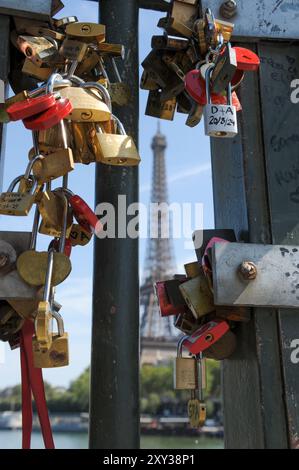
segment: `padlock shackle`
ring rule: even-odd
[[[181,337],[179,341],[178,340],[177,349],[177,357],[182,357],[183,349],[183,345],[186,340],[189,339],[189,335],[184,335],[186,336]]]
[[[68,220],[68,214],[69,206],[67,196],[66,196],[63,191],[64,206],[63,213],[63,221],[61,235],[59,246],[59,251],[60,253],[64,253],[66,241],[67,224]]]
[[[35,163],[40,160],[44,160],[45,156],[39,154],[34,157],[30,161],[28,164],[23,178],[27,180],[32,179],[34,184],[36,183],[36,179],[33,174],[32,176],[31,174],[32,170]],[[34,185],[33,183],[33,187]]]
[[[53,93],[54,91],[55,82],[60,82],[64,79],[63,78],[59,73],[55,73],[51,75],[46,84],[45,89],[46,93]]]
[[[126,131],[122,123],[119,118],[114,115],[112,115],[112,117],[116,122],[121,135],[127,135],[126,132]]]
[[[50,302],[51,292],[51,287],[53,274],[54,258],[54,250],[50,249],[48,252],[47,268],[45,280],[44,291],[43,296],[43,300],[47,302]]]
[[[36,205],[36,206],[33,223],[31,238],[29,248],[29,250],[35,250],[36,248],[37,239],[39,222],[40,218],[40,213],[38,205]]]
[[[211,64],[210,67],[208,67],[205,74],[206,88],[206,92],[207,104],[212,104],[211,93],[210,84],[210,80],[214,67],[215,69],[215,64]]]
[[[91,89],[93,88],[100,92],[103,99],[103,100],[109,109],[110,112],[112,112],[112,105],[110,96],[108,90],[102,85],[98,83],[94,82],[87,82],[82,84],[82,88],[85,89]]]
[[[58,328],[58,334],[60,337],[64,335],[65,332],[64,327],[64,322],[62,317],[58,311],[54,308],[53,307],[51,314],[52,312],[52,317],[56,320]]]

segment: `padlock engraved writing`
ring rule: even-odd
[[[229,84],[227,91],[228,105],[212,104],[211,100],[210,79],[214,66],[212,65],[206,72],[206,89],[207,103],[204,110],[205,132],[207,136],[214,137],[231,138],[236,136],[238,133],[237,114],[236,107],[232,105],[232,97],[231,84]]]

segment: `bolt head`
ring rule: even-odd
[[[249,261],[243,261],[239,267],[238,272],[239,270],[239,273],[244,280],[252,280],[256,279],[257,275],[257,268],[255,264],[253,262]]]

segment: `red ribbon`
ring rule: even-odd
[[[44,443],[46,449],[54,449],[55,447],[48,412],[46,400],[42,373],[42,369],[35,368],[33,362],[32,338],[34,334],[34,325],[30,320],[26,320],[21,332],[21,343],[20,347],[21,355],[22,398],[22,449],[30,449],[31,445],[32,423],[32,393],[35,401],[42,432]]]

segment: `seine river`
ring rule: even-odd
[[[223,449],[223,441],[215,438],[210,439],[202,437],[201,438],[189,437],[172,437],[150,436],[142,436],[141,441],[141,447],[144,449]],[[86,434],[70,433],[59,433],[55,435],[55,444],[57,449],[87,449],[88,445],[88,438]],[[21,446],[21,431],[0,431],[0,449],[19,449]],[[38,433],[33,433],[32,442],[32,448],[34,449],[43,448],[43,444]]]

